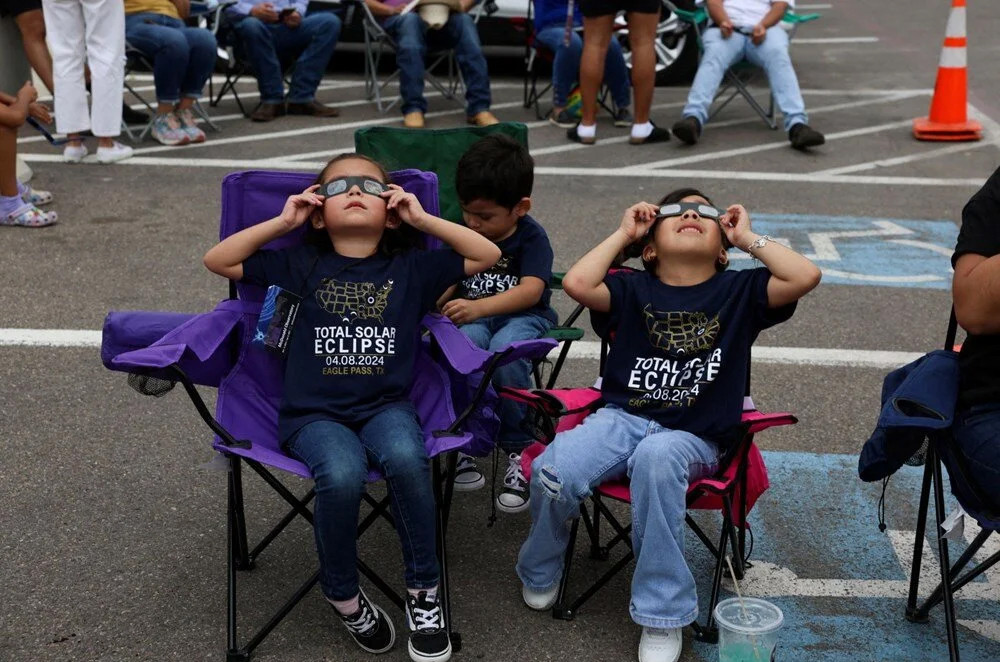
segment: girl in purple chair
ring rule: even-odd
[[[276,285],[302,300],[288,349],[284,397],[279,412],[279,436],[287,452],[309,466],[315,481],[314,529],[320,564],[320,586],[358,646],[371,653],[387,652],[396,638],[391,620],[359,588],[356,544],[358,512],[370,466],[386,476],[395,524],[402,544],[407,592],[408,653],[414,662],[443,662],[451,657],[451,647],[438,594],[439,566],[435,548],[434,502],[429,465],[419,421],[407,397],[419,341],[419,322],[451,284],[492,267],[501,255],[494,243],[467,228],[427,214],[415,196],[390,183],[386,171],[375,161],[350,153],[333,158],[307,190],[289,197],[280,215],[224,239],[203,257],[209,270],[228,278],[264,286]],[[308,223],[307,242],[282,250],[260,250],[263,245]],[[413,248],[417,230],[437,238],[452,249],[425,251]]]

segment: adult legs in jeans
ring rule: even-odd
[[[452,48],[466,88],[466,115],[471,117],[482,111],[489,110],[491,103],[490,83],[486,60],[479,39],[477,28],[473,19],[467,12],[452,12],[447,22],[439,31],[429,31],[426,35],[429,47],[433,50]]]
[[[789,39],[787,33],[779,26],[773,26],[767,30],[765,40],[759,45],[754,45],[748,38],[745,50],[745,55],[748,61],[765,70],[774,99],[784,118],[783,125],[787,133],[794,125],[807,122],[805,107],[795,72],[789,55]]]
[[[553,106],[557,109],[564,109],[572,85],[579,80],[580,63],[583,50],[583,40],[576,31],[571,33],[569,46],[563,43],[565,32],[564,26],[551,26],[540,31],[536,35],[537,40],[555,53],[552,76],[553,98]],[[631,102],[631,96],[628,71],[619,43],[612,38],[609,43],[605,58],[603,79],[610,89],[615,106],[619,108],[628,107]]]
[[[427,101],[423,94],[425,65],[424,59],[427,49],[425,35],[428,29],[415,11],[406,14],[391,16],[384,22],[383,27],[396,42],[396,61],[399,69],[400,93],[402,99],[401,110],[404,115],[411,112],[427,112]]]
[[[718,465],[718,447],[686,432],[671,430],[656,426],[659,431],[650,434],[640,441],[628,461],[628,472],[631,482],[632,541],[636,562],[631,588],[630,616],[636,624],[660,629],[684,627],[696,619],[698,610],[695,580],[684,558],[684,520],[686,509],[686,492],[690,482],[714,473]]]
[[[313,473],[316,488],[314,531],[321,568],[320,583],[325,596],[332,600],[348,600],[358,595],[357,550],[356,542],[358,513],[370,463],[380,469],[386,477],[393,515],[402,546],[407,588],[432,588],[438,584],[438,567],[435,548],[434,502],[429,475],[429,465],[416,415],[410,405],[399,405],[382,411],[355,431],[344,425],[330,421],[313,422],[303,427],[289,443],[289,452],[307,465]]]
[[[978,405],[959,412],[953,430],[955,449],[962,457],[964,466],[970,480],[975,482],[979,491],[993,502],[986,507],[1000,508],[1000,403]]]
[[[288,29],[279,35],[278,48],[279,53],[302,51],[296,61],[288,95],[289,103],[308,103],[314,100],[316,91],[336,46],[342,26],[341,18],[331,12],[318,12],[306,15],[297,29]]]
[[[682,113],[683,117],[695,117],[702,127],[707,123],[710,108],[726,71],[734,64],[744,57],[744,50],[749,38],[741,33],[733,32],[729,38],[723,39],[720,29],[713,27],[705,31],[702,39],[704,51]]]
[[[126,16],[126,37],[130,44],[152,60],[157,101],[164,107],[160,112],[169,112],[184,98],[197,99],[214,66],[216,55],[216,41],[211,32],[204,29],[187,27],[179,20],[159,14],[149,13],[139,13]]]
[[[284,90],[281,66],[277,48],[277,31],[285,26],[271,26],[252,16],[246,16],[234,24],[234,29],[242,44],[256,76],[262,104],[284,104]]]

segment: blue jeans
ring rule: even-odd
[[[402,545],[406,586],[410,588],[432,588],[438,584],[439,572],[435,541],[436,521],[429,462],[416,413],[410,403],[401,403],[383,410],[359,426],[351,427],[331,421],[317,421],[304,425],[288,443],[289,452],[308,466],[313,475],[316,493],[314,508],[314,532],[320,564],[320,584],[326,598],[347,601],[359,593],[356,544],[359,509],[370,466],[382,472],[387,482],[393,518]]]
[[[144,12],[126,15],[126,38],[131,45],[153,60],[153,70],[157,101],[161,103],[177,104],[184,97],[197,99],[201,96],[203,87],[213,70],[217,55],[215,36],[206,29],[186,26],[181,20],[160,14]]]
[[[571,32],[569,47],[564,45],[565,26],[553,25],[536,32],[536,40],[555,53],[552,75],[553,105],[560,108],[565,107],[572,85],[579,80],[579,71],[583,45],[583,41],[577,32]],[[631,106],[631,93],[629,73],[625,63],[619,42],[615,39],[611,39],[606,56],[604,71],[604,81],[610,90],[615,107],[622,108]]]
[[[308,103],[314,100],[315,93],[332,55],[338,40],[341,28],[341,19],[330,11],[307,14],[297,28],[290,28],[281,23],[267,24],[252,16],[238,17],[234,28],[244,47],[257,78],[262,103],[279,104],[285,101],[281,60],[298,54],[286,100],[291,103]]]
[[[979,504],[984,510],[1000,508],[1000,402],[973,406],[957,413],[953,428],[954,450],[960,454],[969,479],[974,482],[992,503],[988,504]],[[952,474],[953,484],[958,477]]]
[[[551,321],[539,315],[527,313],[485,317],[459,327],[478,347],[496,352],[515,341],[539,339],[553,326]],[[501,398],[499,406],[500,427],[498,444],[505,453],[519,453],[535,440],[520,427],[525,414],[525,407],[505,398]],[[514,388],[530,388],[532,384],[530,361],[522,359],[497,367],[491,382],[496,386],[506,386]]]
[[[400,74],[401,109],[404,114],[415,111],[426,112],[428,105],[423,93],[425,68],[424,56],[429,51],[453,49],[466,89],[466,112],[469,117],[489,109],[491,104],[490,84],[486,60],[483,54],[476,25],[468,13],[452,12],[446,24],[440,30],[430,30],[415,11],[406,14],[391,16],[384,21],[383,27],[397,43],[396,61]]]
[[[627,475],[631,480],[632,543],[636,561],[631,587],[630,618],[645,627],[670,628],[687,626],[698,617],[696,583],[684,559],[684,523],[688,483],[712,474],[718,469],[718,447],[687,432],[666,429],[654,421],[608,405],[586,418],[582,424],[559,435],[533,463],[530,484],[532,525],[527,539],[520,549],[516,570],[523,583],[530,589],[547,590],[559,582],[572,519],[579,516],[580,505],[600,483]]]
[[[754,45],[749,36],[734,31],[728,39],[723,38],[719,29],[715,27],[707,29],[703,36],[704,51],[683,112],[683,116],[694,116],[704,126],[708,120],[709,109],[725,73],[730,67],[744,59],[765,70],[776,104],[783,114],[785,132],[796,124],[807,122],[807,115],[795,72],[788,52],[789,42],[787,33],[777,25],[767,29],[765,40],[759,45]]]

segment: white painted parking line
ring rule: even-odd
[[[696,155],[652,162],[645,164],[637,164],[624,169],[629,170],[642,170],[668,167],[747,154],[755,154],[759,152],[782,148],[788,148],[789,142],[785,139],[764,144],[705,153]],[[911,120],[903,120],[864,128],[832,133],[825,135],[827,142],[867,135],[910,125]]]
[[[796,38],[791,41],[792,45],[838,44],[863,43],[875,43],[879,41],[879,37],[832,37],[830,38]]]
[[[843,367],[857,367],[887,369],[898,367],[919,358],[920,353],[891,351],[795,347],[757,346],[752,349],[752,359],[759,363]],[[5,328],[0,328],[0,346],[17,347],[100,347],[102,331],[97,330]],[[569,359],[597,359],[600,355],[600,343],[596,341],[576,341],[570,346]]]
[[[965,143],[938,148],[919,153],[887,159],[882,159],[841,167],[815,171],[814,174],[836,175],[871,170],[882,167],[891,167],[921,160],[929,159],[954,153],[964,152],[988,146],[995,146],[990,142],[980,142],[976,143]]]

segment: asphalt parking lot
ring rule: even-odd
[[[919,143],[910,136],[910,121],[928,110],[949,3],[890,4],[835,0],[813,5],[823,18],[801,29],[791,49],[812,125],[826,134],[828,143],[809,153],[798,153],[737,101],[708,126],[699,145],[631,146],[605,115],[599,119],[597,146],[577,146],[521,105],[522,82],[507,63],[493,84],[494,112],[503,120],[526,122],[537,168],[533,214],[548,229],[560,271],[613,230],[625,206],[694,184],[721,204],[744,203],[756,227],[809,255],[824,269],[824,283],[801,303],[792,320],[761,335],[754,356],[753,397],[760,409],[794,411],[801,423],[761,434],[772,483],[752,515],[756,545],[744,592],[772,600],[786,612],[779,659],[801,661],[946,660],[943,614],[935,610],[928,625],[911,625],[902,617],[920,474],[909,468],[889,485],[886,534],[876,529],[877,488],[857,481],[856,454],[874,426],[883,374],[943,342],[949,306],[950,258],[963,204],[1000,163],[999,16],[987,2],[969,2],[969,112],[984,125],[984,140],[974,143]],[[50,229],[0,231],[6,287],[0,289],[0,485],[0,575],[6,584],[0,615],[0,660],[219,660],[225,657],[225,473],[211,469],[210,436],[181,392],[159,399],[141,397],[99,363],[99,329],[108,310],[205,311],[226,295],[225,283],[202,268],[200,257],[217,238],[220,182],[227,173],[250,168],[316,172],[330,156],[352,149],[354,129],[400,122],[397,115],[378,116],[365,96],[361,73],[340,68],[325,78],[318,98],[343,110],[335,121],[290,116],[262,126],[242,119],[231,96],[209,111],[221,129],[200,146],[164,147],[147,139],[129,162],[111,166],[69,165],[36,134],[24,132],[18,150],[36,173],[32,185],[54,192],[61,222]],[[627,617],[628,573],[615,578],[571,623],[530,612],[521,604],[512,562],[529,525],[526,516],[506,516],[487,529],[489,490],[457,496],[449,539],[456,627],[466,642],[455,660],[633,660],[640,630]],[[279,662],[363,660],[314,590],[257,651],[255,659]],[[273,601],[312,573],[315,561],[310,530],[298,522],[260,560],[242,594],[242,618],[258,624]],[[957,603],[963,660],[1000,660],[1000,568],[965,590]],[[381,525],[361,545],[365,559],[399,585],[400,556],[394,532]],[[252,533],[283,511],[264,484],[247,477],[248,523]],[[587,334],[560,378],[560,385],[589,385],[597,371],[592,335]],[[659,88],[652,119],[668,127],[679,115],[687,89]],[[429,127],[458,126],[464,121],[462,106],[431,95]],[[709,556],[692,537],[687,552],[707,602]],[[689,642],[683,660],[715,661],[715,647]],[[580,546],[579,578],[595,578],[602,569]],[[150,77],[137,75],[133,84],[152,95]],[[572,304],[560,293],[554,303],[563,315]],[[385,659],[408,659],[399,644]],[[253,102],[255,86],[245,84],[240,95]]]

